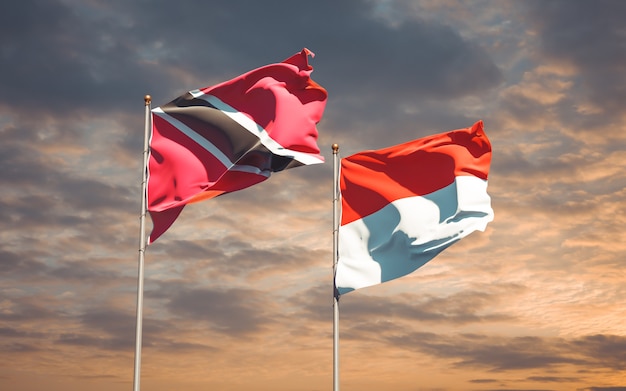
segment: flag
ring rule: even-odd
[[[316,124],[321,120],[327,100],[327,91],[310,78],[313,69],[308,63],[308,55],[315,56],[306,48],[284,61],[259,68],[217,85],[190,91],[167,104],[152,110],[152,130],[148,168],[147,205],[154,226],[147,242],[152,243],[170,227],[187,204],[243,189],[267,179],[271,173],[298,166],[324,162],[317,144],[318,134]]]
[[[338,260],[335,277],[335,287],[338,295],[407,275],[425,264],[455,242],[476,230],[483,231],[494,216],[487,190],[487,181],[491,158],[491,145],[483,129],[483,122],[479,121],[469,128],[456,130],[420,139],[376,151],[364,151],[343,159],[340,167],[341,215],[338,248]]]

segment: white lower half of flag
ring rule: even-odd
[[[472,176],[458,176],[452,184],[427,195],[409,197],[396,200],[374,213],[340,227],[339,234],[338,261],[335,278],[335,283],[339,294],[391,280],[409,274],[422,266],[452,244],[476,230],[484,231],[488,223],[493,220],[493,212],[490,198],[486,190],[488,181]]]

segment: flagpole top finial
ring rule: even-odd
[[[337,153],[339,149],[339,145],[335,143],[336,144],[332,144],[332,147],[333,153]]]
[[[151,103],[151,96],[149,95],[145,95],[144,98],[145,104],[147,105]]]

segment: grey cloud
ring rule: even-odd
[[[61,230],[87,224],[89,219],[58,210],[61,204],[55,202],[51,197],[43,196],[26,195],[19,199],[14,201],[0,201],[0,216],[4,217],[0,225],[10,226],[14,229],[18,228],[25,229],[38,229],[49,228]]]
[[[210,260],[214,262],[225,262],[226,257],[221,248],[219,241],[209,238],[200,241],[182,240],[169,240],[166,247],[156,249],[158,252],[163,254],[156,255],[161,259],[170,259],[171,261],[182,262],[194,262],[200,260]],[[158,247],[157,245],[153,245],[150,249]]]
[[[124,184],[120,185],[114,183],[110,178],[82,177],[73,170],[61,164],[55,157],[44,152],[49,145],[38,145],[23,137],[23,133],[35,133],[35,123],[27,127],[22,127],[19,132],[11,130],[0,132],[2,143],[0,147],[0,182],[10,190],[0,195],[0,227],[6,227],[7,231],[27,230],[31,236],[35,233],[48,232],[48,233],[75,232],[77,243],[105,241],[109,244],[125,237],[120,234],[118,226],[130,211],[134,212],[139,210],[139,187],[133,189]],[[55,135],[59,147],[71,150],[80,140],[65,141],[74,132],[70,129],[66,132],[60,132]]]
[[[80,332],[72,333],[62,333],[55,338],[54,343],[62,345],[96,348],[106,350],[124,352],[131,352],[135,344],[135,333],[136,319],[134,311],[123,311],[105,306],[97,310],[91,310],[80,315],[79,319],[83,327]],[[143,348],[147,350],[154,349],[171,352],[182,351],[198,351],[215,350],[215,348],[202,343],[185,341],[186,337],[178,327],[175,321],[164,320],[149,316],[144,316],[142,322]]]
[[[228,32],[243,24],[256,31],[256,35],[227,34],[226,41],[209,42],[205,45],[218,50],[214,55],[210,49],[187,52],[198,66],[193,71],[200,74],[211,63],[222,63],[237,67],[237,73],[247,70],[242,63],[261,61],[270,62],[281,60],[306,45],[320,56],[318,75],[323,86],[327,77],[338,94],[362,94],[359,88],[363,87],[371,94],[392,90],[396,93],[413,95],[434,94],[447,97],[451,94],[466,93],[492,85],[500,79],[500,72],[480,48],[464,40],[450,28],[433,21],[406,21],[399,26],[392,27],[373,17],[376,3],[368,1],[353,0],[340,2],[322,1],[306,4],[275,1],[260,2],[242,1],[237,12],[232,12],[231,5],[198,3],[195,7],[179,7],[167,2],[161,2],[155,7],[163,11],[158,13],[135,12],[137,20],[144,22],[144,34],[151,25],[161,27],[150,34],[156,40],[164,42],[164,48],[176,48],[182,42],[188,42],[189,29],[181,29],[177,21],[182,20],[199,34],[205,33],[210,37],[212,31]],[[370,53],[377,53],[374,59]],[[227,50],[228,46],[237,50]]]
[[[584,391],[626,391],[626,386],[620,386],[616,387],[595,387],[585,388]]]
[[[573,65],[579,69],[583,94],[603,108],[603,115],[613,117],[613,113],[623,110],[621,102],[626,101],[626,52],[624,45],[623,19],[626,14],[626,3],[608,0],[574,2],[559,0],[555,1],[531,1],[520,3],[528,12],[528,21],[538,28],[543,57]]]
[[[389,336],[386,340],[398,346],[439,357],[457,360],[456,366],[460,367],[477,368],[482,367],[495,372],[536,368],[543,369],[565,364],[587,368],[601,368],[619,370],[626,368],[626,357],[623,352],[624,337],[611,335],[596,335],[570,339],[527,336],[507,338],[473,334],[451,336],[423,332],[404,335]]]
[[[21,298],[5,298],[11,305],[13,309],[9,312],[0,312],[0,319],[10,325],[13,322],[22,322],[39,321],[44,322],[54,318],[57,314],[44,303],[40,302],[36,297],[31,297]]]
[[[61,185],[62,195],[64,202],[73,207],[80,209],[92,211],[99,211],[105,209],[118,208],[124,210],[129,210],[138,209],[140,196],[138,191],[133,191],[126,186],[114,185],[110,185],[96,180],[88,179],[79,179],[68,177],[63,180]],[[137,201],[132,201],[134,197]]]
[[[11,251],[0,250],[0,274],[6,278],[17,279],[24,281],[40,283],[44,281],[48,283],[55,281],[62,281],[85,285],[96,284],[103,287],[119,281],[123,278],[120,269],[111,269],[110,260],[98,262],[91,259],[72,261],[65,259],[57,260],[58,256],[53,252],[48,253],[40,250],[23,250],[19,254]]]
[[[20,279],[24,281],[40,281],[45,278],[49,279],[49,273],[53,272],[54,268],[41,260],[50,257],[51,254],[39,250],[25,249],[18,253],[11,251],[7,251],[0,249],[0,276],[9,279]]]
[[[436,335],[429,333],[416,333],[408,342],[404,340],[404,344],[417,346],[417,349],[440,357],[455,358],[460,359],[455,366],[464,367],[470,367],[485,366],[494,371],[516,370],[534,368],[544,368],[552,365],[563,364],[571,364],[584,366],[588,364],[585,360],[571,358],[560,354],[538,337],[517,337],[498,343],[487,336],[467,335],[457,339],[440,338]],[[391,341],[399,342],[396,338],[390,338]]]
[[[427,295],[416,295],[406,294],[389,297],[363,296],[363,293],[354,293],[340,297],[341,317],[350,328],[349,338],[358,339],[371,339],[371,335],[379,333],[383,323],[392,330],[396,330],[396,322],[400,320],[415,322],[455,324],[467,324],[489,322],[503,322],[512,320],[509,315],[489,312],[488,308],[492,307],[500,297],[486,292],[470,291],[443,297],[435,297]],[[328,322],[332,314],[330,310],[332,306],[332,292],[327,285],[313,287],[290,299],[293,305],[302,309],[301,317],[320,322]]]
[[[265,314],[264,308],[267,303],[260,292],[243,289],[232,289],[222,290],[202,288],[196,289],[181,289],[173,293],[167,300],[167,307],[170,312],[181,317],[188,317],[211,324],[217,331],[238,336],[250,336],[262,330],[272,324],[273,320]]]
[[[296,317],[302,319],[306,319],[308,325],[312,322],[319,322],[323,324],[327,324],[332,321],[333,301],[333,296],[332,285],[329,284],[325,285],[319,285],[311,287],[296,295],[289,298],[288,302],[292,307],[300,309]]]
[[[52,178],[46,173],[54,171],[54,166],[51,162],[47,161],[45,156],[35,149],[31,147],[18,144],[11,145],[5,141],[0,148],[0,166],[4,168],[0,172],[0,179],[4,183],[14,185],[28,185],[37,184],[41,186],[49,182]]]
[[[615,370],[626,370],[626,337],[613,335],[599,335],[586,336],[572,341],[571,343],[575,349],[591,358],[601,366],[611,368]]]
[[[125,311],[123,312],[118,309],[114,309],[104,307],[99,310],[90,310],[81,315],[81,322],[85,325],[87,330],[97,330],[104,331],[108,334],[112,335],[125,336],[128,341],[132,341],[134,338],[134,328],[135,320],[134,311]]]
[[[150,79],[158,80],[149,66],[142,66],[137,56],[137,47],[132,44],[128,29],[121,29],[116,19],[98,20],[96,10],[79,15],[80,6],[71,8],[66,2],[54,1],[28,0],[9,4],[3,8],[0,36],[5,37],[0,41],[3,64],[0,80],[3,87],[0,93],[0,99],[14,107],[24,110],[37,106],[40,111],[62,110],[68,112],[89,106],[109,109],[131,104],[133,97],[143,95]]]
[[[359,323],[371,320],[373,315],[380,319],[392,319],[396,318],[427,322],[443,322],[457,324],[465,324],[479,322],[510,320],[508,316],[501,314],[485,313],[486,309],[490,307],[492,302],[496,297],[484,292],[476,292],[466,291],[460,294],[451,295],[447,297],[413,296],[405,295],[399,298],[394,297],[390,298],[369,297],[367,301],[361,300],[350,301],[342,310],[342,317]],[[363,330],[363,324],[358,328]],[[344,300],[349,299],[346,294]]]
[[[83,261],[65,262],[51,270],[50,271],[49,275],[58,278],[59,280],[79,282],[86,284],[105,284],[108,282],[115,281],[121,276],[118,272],[99,267],[99,265],[94,265],[90,259],[89,261]]]
[[[109,208],[113,206],[118,208],[129,209],[136,205],[130,201],[132,192],[128,187],[108,184],[92,179],[78,178],[73,174],[62,171],[57,165],[52,158],[29,146],[19,143],[0,147],[0,166],[4,168],[0,172],[0,179],[3,183],[21,187],[27,190],[17,206],[24,205],[23,215],[27,215],[28,211],[45,213],[61,202],[72,208],[96,210],[102,208]],[[35,193],[47,193],[46,197]]]
[[[472,383],[481,384],[493,383],[497,383],[499,381],[495,379],[473,379],[468,382]]]
[[[0,274],[3,274],[15,276],[19,274],[30,274],[45,267],[45,265],[41,263],[31,259],[23,254],[18,254],[14,252],[0,250]]]
[[[2,53],[6,61],[1,98],[15,107],[37,106],[68,111],[78,108],[122,109],[133,106],[132,101],[147,91],[170,100],[172,91],[201,86],[185,87],[163,71],[167,68],[176,69],[204,78],[231,77],[255,67],[282,60],[306,46],[319,53],[315,78],[329,89],[332,97],[369,96],[369,100],[354,109],[364,114],[402,99],[424,97],[447,98],[465,95],[493,87],[501,80],[501,73],[481,48],[465,40],[454,30],[435,21],[414,20],[392,27],[372,17],[373,3],[365,1],[333,2],[327,1],[304,4],[277,2],[243,2],[236,13],[225,3],[195,3],[193,7],[181,7],[169,2],[156,2],[148,8],[130,3],[117,2],[81,4],[30,0],[5,6],[5,36],[18,29],[24,32],[2,42]],[[237,33],[242,24],[256,32],[254,36]],[[342,107],[342,99],[335,102]]]
[[[45,334],[38,332],[34,332],[26,331],[14,328],[6,327],[0,327],[0,335],[7,338],[21,338],[25,337],[36,338],[41,338]]]
[[[44,349],[38,344],[31,344],[15,342],[11,342],[6,344],[0,344],[0,351],[7,353],[31,353],[40,352]]]
[[[103,338],[99,336],[93,336],[82,333],[62,333],[55,342],[62,345],[68,345],[82,347],[96,347],[100,349],[111,350],[124,350],[129,348],[133,344],[129,344],[128,341],[122,341],[118,338]]]
[[[257,248],[254,244],[253,236],[248,233],[246,239],[230,236],[220,240],[207,240],[197,241],[177,240],[168,242],[168,246],[163,249],[163,253],[157,255],[158,260],[168,262],[172,261],[181,262],[188,268],[194,268],[198,266],[197,261],[201,262],[200,266],[206,271],[215,272],[219,275],[240,276],[251,278],[257,277],[266,273],[279,272],[284,273],[304,269],[317,263],[320,258],[320,252],[289,243],[275,249],[265,249]]]
[[[549,383],[576,382],[581,380],[579,378],[571,377],[548,376],[531,376],[526,379],[529,381],[540,382],[545,383]]]
[[[480,390],[483,391],[556,391],[558,390],[550,389],[529,389],[523,388],[525,389],[513,388],[497,388],[499,389],[494,389]]]

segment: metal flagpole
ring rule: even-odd
[[[151,98],[150,94],[144,97],[145,105],[145,122],[144,143],[143,158],[141,199],[140,228],[139,255],[138,268],[137,306],[136,313],[136,338],[133,385],[133,391],[140,391],[140,374],[141,358],[142,336],[143,289],[144,281],[144,258],[146,246],[145,223],[147,208],[146,204],[147,170],[149,147],[149,139],[151,120],[150,114]]]
[[[339,215],[338,211],[339,205],[338,201],[339,195],[338,183],[339,169],[339,165],[338,152],[339,148],[338,144],[332,144],[333,156],[333,169],[334,173],[333,188],[333,391],[339,391],[339,295],[335,285],[335,278],[338,259],[338,227]]]

